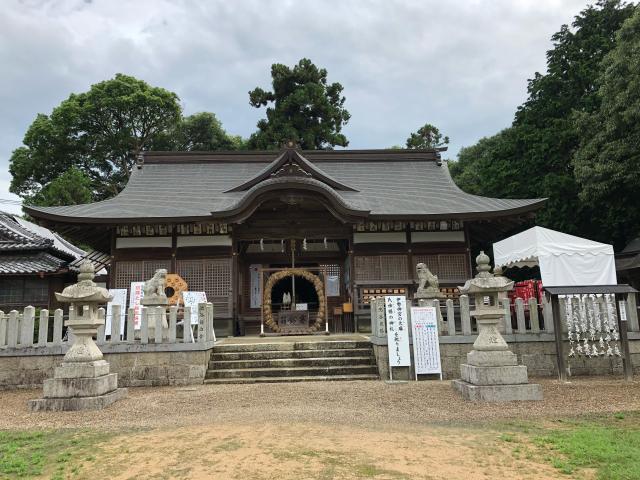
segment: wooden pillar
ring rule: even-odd
[[[559,299],[557,295],[551,295],[552,310],[555,336],[556,352],[559,381],[567,381],[567,376],[562,339],[563,331],[561,321],[559,303]]]
[[[237,333],[244,336],[244,328],[241,328],[239,321],[240,308],[239,301],[239,289],[241,288],[239,278],[239,248],[238,241],[232,232],[232,266],[231,274],[232,302],[231,313],[233,321],[233,335]]]
[[[112,227],[110,230],[111,236],[111,250],[110,252],[111,260],[108,271],[108,284],[110,289],[116,288],[116,269],[117,267],[115,258],[116,252],[116,228]]]
[[[625,294],[621,299],[618,295],[614,295],[614,299],[618,323],[618,328],[620,335],[620,342],[622,350],[623,360],[623,368],[626,381],[633,381],[633,369],[627,333],[628,329],[628,313],[625,309],[623,312],[620,308],[619,300],[624,304],[623,309],[627,305],[626,300],[627,295]]]
[[[177,261],[176,257],[177,253],[177,234],[176,229],[174,225],[169,228],[171,228],[172,243],[171,248],[170,273],[177,273]]]

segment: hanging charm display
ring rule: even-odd
[[[610,294],[600,295],[588,294],[590,295],[564,295],[565,305],[565,315],[570,347],[568,357],[584,357],[588,358],[621,356],[616,308],[614,296]]]

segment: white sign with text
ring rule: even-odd
[[[442,370],[440,356],[437,317],[436,307],[411,307],[411,314],[413,341],[414,365],[416,379],[418,374],[439,374],[442,380]]]
[[[143,288],[145,283],[146,282],[143,281],[139,282],[131,282],[130,288],[129,301],[129,308],[134,308],[134,329],[139,330],[141,325],[141,321],[142,309],[141,300],[144,294]]]
[[[188,291],[184,291],[182,294],[184,305],[186,307],[191,307],[191,324],[196,326],[199,322],[198,317],[198,304],[203,303],[207,303],[207,297],[205,292]]]
[[[392,379],[392,367],[410,366],[411,364],[409,341],[409,329],[405,296],[385,296],[385,304],[387,331],[389,358],[390,376]]]

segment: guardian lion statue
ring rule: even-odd
[[[438,277],[432,273],[424,263],[418,263],[416,266],[416,271],[418,279],[418,294],[431,293],[440,293]]]
[[[140,304],[147,305],[158,305],[167,304],[168,300],[165,291],[167,271],[166,269],[157,269],[152,278],[146,281],[143,287],[143,297]]]

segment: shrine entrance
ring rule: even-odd
[[[260,269],[261,282],[264,286],[261,314],[261,336],[271,333],[287,335],[294,334],[311,334],[322,331],[329,333],[326,290],[327,271],[325,267],[307,268],[298,268],[294,267],[277,269],[270,268]],[[315,302],[302,302],[301,300],[313,298],[315,292]],[[279,292],[283,292],[280,297]]]

